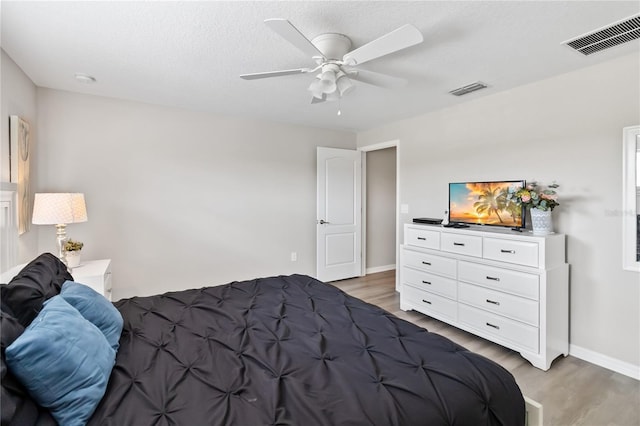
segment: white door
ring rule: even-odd
[[[318,147],[317,154],[317,278],[322,281],[333,281],[362,275],[362,250],[361,175],[362,153],[358,151]]]

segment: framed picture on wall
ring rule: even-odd
[[[30,218],[32,210],[31,202],[30,175],[30,164],[31,136],[29,123],[18,116],[10,116],[10,148],[9,152],[10,162],[10,180],[17,184],[18,233],[21,234],[29,230],[31,221]]]

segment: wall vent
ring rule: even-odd
[[[461,96],[478,90],[486,88],[487,86],[486,84],[479,81],[472,83],[456,89],[450,91],[449,93],[456,96]]]
[[[633,16],[569,40],[562,43],[567,45],[572,48],[585,55],[589,55],[636,39],[640,38],[640,15]]]

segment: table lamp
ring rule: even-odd
[[[58,256],[62,262],[66,264],[66,258],[64,248],[64,244],[66,240],[66,225],[72,223],[87,222],[87,212],[83,193],[35,193],[32,221],[33,224],[42,225],[55,225],[58,249]]]

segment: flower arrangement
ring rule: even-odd
[[[83,247],[83,243],[79,241],[75,241],[71,239],[70,239],[65,242],[64,246],[64,250],[68,252],[71,251],[80,251]]]
[[[555,182],[545,187],[535,182],[530,182],[525,187],[517,189],[515,192],[510,192],[507,197],[508,199],[512,199],[530,209],[536,209],[545,211],[552,210],[559,205],[557,192],[555,190],[560,186]]]

